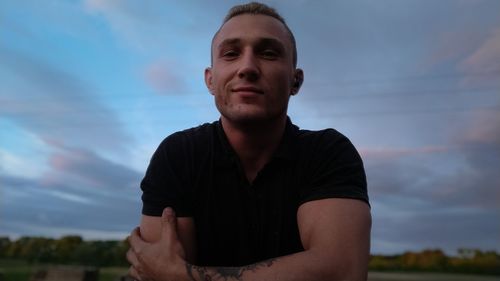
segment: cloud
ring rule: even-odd
[[[466,72],[479,72],[486,73],[494,71],[498,73],[500,70],[500,28],[495,29],[489,37],[484,41],[480,47],[476,50],[459,65],[460,69]]]
[[[34,178],[38,176],[46,170],[46,168],[38,166],[31,165],[30,161],[25,157],[19,156],[6,150],[0,149],[0,172],[6,173],[14,175],[22,176],[26,178]]]
[[[211,3],[198,3],[186,1],[176,3],[161,1],[150,1],[146,4],[141,2],[131,1],[99,0],[88,0],[83,3],[86,10],[89,14],[102,16],[109,24],[117,37],[136,50],[149,53],[170,53],[174,51],[178,54],[184,54],[197,51],[197,47],[205,43],[208,51],[210,34],[208,30],[211,26],[215,26],[211,32],[215,32],[215,27],[218,21],[209,15],[215,11]],[[207,9],[200,8],[205,5]]]
[[[479,110],[468,114],[468,122],[463,122],[449,137],[449,145],[441,147],[426,146],[412,149],[360,149],[364,156],[374,217],[373,235],[374,239],[374,251],[399,252],[403,249],[414,250],[431,247],[441,248],[450,253],[461,247],[475,247],[487,250],[498,250],[500,226],[491,222],[500,220],[500,180],[497,175],[500,165],[500,111],[489,111]]]
[[[451,30],[445,31],[437,36],[435,46],[428,58],[423,64],[424,69],[429,69],[445,63],[460,61],[476,49],[480,41],[484,40],[485,34],[477,32],[477,30],[471,29],[463,29],[459,30]]]
[[[81,38],[87,41],[98,42],[103,39],[96,30],[94,24],[81,15],[81,4],[76,1],[52,1],[48,3],[24,1],[18,1],[14,2],[6,1],[0,1],[0,17],[3,23],[0,27],[2,34],[9,36],[3,38],[8,38],[13,35],[15,36],[15,41],[21,40],[25,44],[32,44],[35,42],[36,46],[50,47],[55,48],[59,47],[58,42],[49,42],[48,38],[44,36],[45,26],[50,25],[52,31],[74,38]],[[20,13],[26,17],[23,21],[19,20]],[[3,43],[10,44],[14,42],[8,40]]]
[[[58,146],[55,153],[49,157],[49,162],[52,168],[44,177],[45,185],[56,184],[62,184],[65,178],[83,187],[92,188],[97,188],[111,190],[120,190],[134,188],[138,188],[140,179],[142,175],[122,164],[115,163],[100,156],[91,150],[84,149]]]
[[[367,158],[370,159],[375,158],[379,160],[385,160],[394,158],[398,158],[402,156],[424,154],[431,153],[446,152],[452,148],[448,146],[424,146],[426,147],[408,148],[394,148],[390,147],[368,148],[365,147],[360,149],[359,148],[359,152],[363,158]]]
[[[473,146],[467,145],[459,148],[434,153],[418,154],[413,155],[409,154],[381,158],[365,157],[365,164],[371,193],[374,200],[381,200],[391,205],[409,208],[413,203],[416,208],[423,204],[436,210],[461,207],[468,208],[477,208],[491,211],[496,208],[500,202],[500,193],[499,189],[500,181],[496,175],[496,167],[500,166],[500,155],[498,149],[490,146]]]
[[[453,139],[453,141],[463,146],[463,156],[467,166],[467,172],[456,177],[455,184],[459,187],[463,187],[459,195],[463,201],[474,201],[477,206],[487,206],[498,209],[500,208],[500,179],[498,176],[498,167],[500,167],[500,110],[479,110],[471,113],[469,121],[465,125],[461,134],[457,133]],[[468,189],[463,188],[468,183]]]
[[[459,62],[457,64],[457,69],[465,74],[465,75],[459,85],[463,88],[471,88],[494,89],[498,96],[498,90],[500,87],[500,63],[500,27],[498,26],[489,33],[483,40],[480,40],[478,46],[473,50]]]
[[[31,179],[0,173],[0,181],[2,185],[2,200],[0,206],[0,235],[7,234],[16,237],[23,235],[37,235],[50,236],[61,235],[65,233],[75,233],[94,238],[107,239],[114,235],[113,239],[122,239],[121,234],[128,231],[137,224],[140,214],[140,193],[139,184],[142,174],[130,169],[123,165],[107,160],[88,150],[65,147],[55,147],[50,163],[52,167],[46,174],[39,178]]]
[[[11,81],[5,80],[0,89],[0,97],[3,101],[0,105],[0,109],[4,116],[35,134],[41,139],[56,139],[60,142],[71,143],[76,146],[85,147],[93,147],[98,150],[119,153],[125,153],[133,142],[131,138],[122,126],[116,115],[96,99],[92,94],[92,87],[77,77],[50,64],[20,52],[5,48],[0,48],[0,58],[2,62],[2,68],[13,77]]]
[[[422,156],[383,162],[367,162],[366,168],[373,215],[373,252],[393,253],[408,250],[420,250],[424,248],[440,248],[450,253],[461,247],[473,247],[489,250],[493,249],[498,250],[498,234],[500,230],[500,225],[491,223],[500,219],[498,181],[490,171],[481,171],[466,168],[468,163],[459,163],[455,171],[442,171],[446,163],[460,159],[460,155],[456,157],[446,156],[440,151],[441,158],[428,154]]]
[[[457,134],[452,138],[458,143],[468,145],[479,145],[483,144],[490,145],[497,145],[500,149],[500,110],[476,110],[470,114],[470,118],[467,122],[464,130]]]
[[[154,89],[156,93],[161,94],[181,94],[185,93],[186,89],[182,79],[178,75],[179,68],[173,63],[168,63],[164,61],[159,60],[152,63],[147,66],[145,71],[144,76],[149,85]]]
[[[101,13],[110,18],[117,21],[119,17],[125,17],[129,19],[134,20],[138,22],[153,22],[157,21],[163,17],[160,9],[158,9],[159,6],[154,4],[145,4],[132,1],[108,0],[85,0],[84,3],[84,8],[88,11],[92,13],[93,12]]]
[[[383,214],[376,213],[377,206],[373,206],[374,216],[372,250],[373,253],[400,253],[406,250],[420,251],[424,248],[441,248],[449,254],[455,254],[458,248],[477,248],[485,250],[498,250],[500,226],[492,222],[498,221],[499,215],[493,212],[462,208],[453,210],[437,211],[432,208],[422,208],[408,212],[404,215],[398,215],[403,210],[394,208]]]

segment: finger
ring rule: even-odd
[[[139,266],[139,262],[137,257],[133,250],[131,249],[129,249],[126,254],[126,258],[129,263],[134,267],[138,267]]]
[[[135,252],[138,248],[139,248],[143,247],[146,243],[142,238],[140,234],[140,230],[139,227],[136,227],[131,233],[129,237],[128,236],[128,241],[130,245],[130,247],[134,249]]]
[[[142,280],[136,269],[132,266],[129,268],[128,275],[131,277],[135,280],[139,280],[140,281]]]
[[[162,236],[172,240],[176,240],[178,239],[177,234],[177,219],[175,215],[175,213],[173,209],[169,207],[168,207],[163,210],[162,217]]]

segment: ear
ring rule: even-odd
[[[206,85],[208,90],[209,90],[210,94],[214,95],[214,89],[212,79],[212,71],[211,67],[207,67],[205,70],[204,74],[205,82]]]
[[[299,91],[303,83],[304,79],[304,74],[302,69],[298,68],[296,70],[295,68],[294,78],[291,90],[291,95],[296,95]]]

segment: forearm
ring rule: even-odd
[[[317,252],[309,251],[305,251],[294,254],[272,259],[241,267],[206,267],[187,264],[186,270],[189,281],[204,281],[208,280],[213,281],[251,281],[282,280],[293,281],[326,280],[330,281],[341,280],[366,280],[366,265],[361,265],[355,269],[344,261],[323,255]]]

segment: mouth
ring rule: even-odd
[[[236,87],[231,90],[232,92],[239,93],[248,93],[263,94],[264,92],[260,89],[256,87],[250,86],[242,86],[240,87]]]

